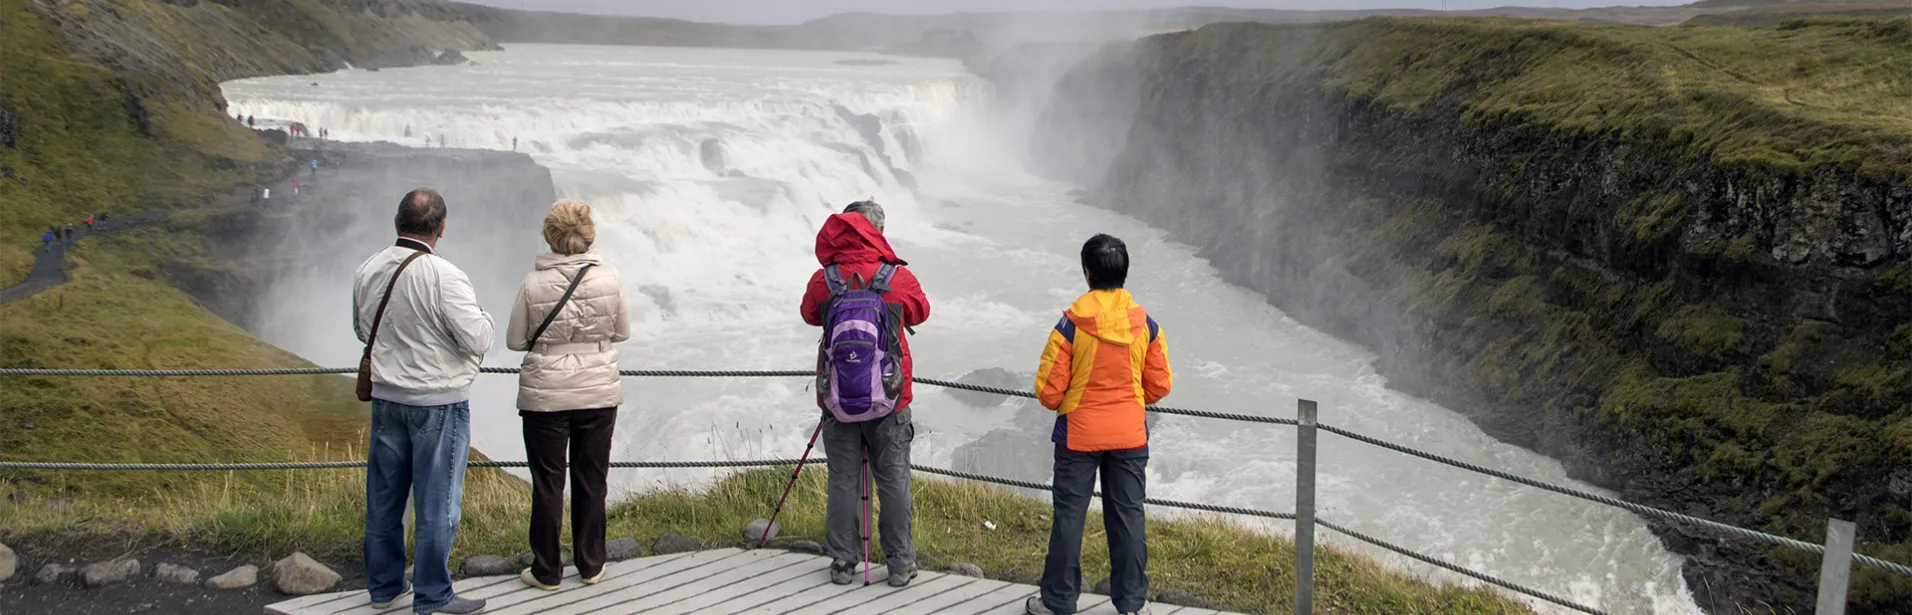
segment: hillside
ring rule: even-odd
[[[1371,347],[1392,384],[1466,413],[1490,433],[1560,458],[1574,474],[1643,502],[1814,541],[1830,515],[1859,522],[1863,553],[1912,561],[1912,372],[1911,195],[1912,161],[1911,21],[1819,20],[1769,28],[1641,27],[1500,20],[1374,19],[1309,27],[1226,23],[1107,49],[1063,76],[1034,146],[1054,174],[1097,186],[1091,202],[1149,220],[1201,250],[1232,281],[1266,292],[1271,302],[1303,321]],[[1662,524],[1668,546],[1692,557],[1685,574],[1703,606],[1716,613],[1810,611],[1816,560]],[[1863,569],[1856,575],[1854,613],[1899,613],[1912,604],[1912,580]]]

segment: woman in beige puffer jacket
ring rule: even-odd
[[[605,497],[613,429],[622,395],[615,344],[629,338],[628,308],[619,274],[592,249],[595,235],[589,204],[565,199],[555,204],[543,223],[543,235],[552,252],[538,255],[535,268],[523,281],[510,316],[506,342],[510,350],[525,351],[517,403],[524,425],[524,436],[534,490],[529,539],[535,562],[519,576],[524,583],[545,590],[557,590],[563,569],[559,548],[566,466],[571,480],[574,557],[580,576],[587,585],[601,580],[605,558]],[[582,270],[584,276],[561,309],[558,301]],[[535,332],[555,307],[560,309],[541,335]]]

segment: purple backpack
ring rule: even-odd
[[[902,306],[885,302],[881,296],[890,290],[889,283],[897,267],[892,264],[883,264],[866,286],[859,277],[857,287],[845,282],[836,264],[827,266],[823,273],[831,295],[820,311],[825,315],[817,369],[817,392],[820,406],[830,411],[839,422],[850,423],[880,419],[896,411],[903,383],[899,338]]]

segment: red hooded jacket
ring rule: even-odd
[[[838,265],[841,275],[848,281],[855,275],[867,280],[874,276],[883,263],[900,265],[891,278],[891,290],[883,295],[884,301],[903,306],[904,325],[913,327],[922,324],[929,316],[930,306],[917,278],[905,267],[907,263],[898,257],[881,233],[860,214],[833,214],[825,222],[817,237],[815,251],[821,265]],[[819,312],[819,306],[831,297],[823,270],[819,269],[809,281],[800,309],[804,322],[821,328],[824,315]],[[904,378],[898,410],[908,408],[913,400],[913,363],[907,334],[900,337],[901,364]]]

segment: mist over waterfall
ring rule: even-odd
[[[851,201],[874,197],[888,209],[888,237],[923,282],[933,308],[912,342],[918,376],[1028,387],[1048,329],[1083,288],[1077,253],[1088,236],[1103,231],[1126,239],[1134,262],[1128,287],[1169,334],[1177,387],[1166,404],[1226,412],[1292,417],[1297,397],[1320,401],[1324,422],[1550,482],[1575,484],[1553,460],[1492,440],[1454,411],[1388,389],[1367,351],[1297,324],[1254,293],[1225,283],[1196,253],[1141,222],[1073,202],[1071,186],[1032,176],[1020,163],[1028,119],[992,116],[992,86],[948,61],[817,52],[519,45],[505,52],[470,52],[477,64],[242,80],[224,85],[235,112],[326,128],[334,139],[499,150],[518,149],[550,169],[556,195],[594,205],[600,253],[626,278],[634,337],[619,348],[626,369],[808,369],[819,334],[797,318],[803,286],[817,266],[813,240],[822,220]],[[1671,556],[1636,516],[1330,438],[1322,442],[1321,515],[1455,562],[1621,612],[1697,613]],[[626,379],[613,457],[630,460],[796,457],[820,414],[805,379]],[[1151,422],[1150,496],[1286,511],[1293,507],[1293,431],[1172,416]],[[360,349],[348,321],[350,273],[367,255],[390,242],[395,193],[364,198],[344,228],[280,229],[300,244],[329,247],[261,297],[260,336],[321,365],[352,365]],[[1027,401],[958,394],[925,386],[917,388],[915,462],[1047,482],[1051,415]],[[449,227],[440,252],[471,275],[486,309],[501,322],[541,243],[538,222],[552,203],[511,197],[503,206],[460,208],[460,186],[449,185]],[[473,393],[473,445],[498,460],[523,458],[512,376],[481,376]],[[711,471],[618,471],[611,481],[623,490],[708,482]],[[516,366],[521,358],[498,342],[485,365]]]

